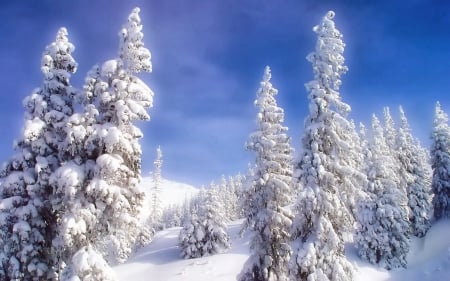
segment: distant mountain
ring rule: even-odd
[[[161,191],[161,199],[163,207],[166,207],[173,204],[182,204],[186,199],[191,197],[196,194],[200,190],[188,184],[171,181],[166,179],[162,179],[162,182],[160,187]],[[153,177],[143,177],[140,186],[146,193],[146,200],[150,200],[148,199],[151,198],[152,189],[154,186]]]

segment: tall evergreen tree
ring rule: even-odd
[[[239,276],[238,280],[287,280],[287,263],[290,257],[289,236],[289,228],[291,224],[291,214],[284,206],[289,203],[292,158],[289,138],[286,133],[288,128],[282,125],[284,118],[284,111],[277,104],[275,98],[277,91],[270,82],[271,76],[270,68],[266,67],[261,85],[255,103],[259,110],[257,117],[257,130],[251,134],[248,149],[256,152],[256,158],[254,174],[249,187],[249,198],[245,224],[253,231],[250,245],[252,253]]]
[[[431,210],[432,212],[431,197],[430,166],[427,160],[426,154],[424,149],[416,139],[414,139],[405,114],[402,107],[399,108],[400,116],[400,121],[397,139],[397,153],[400,164],[399,169],[399,174],[405,183],[406,187],[409,211],[409,218],[412,234],[422,238],[431,226]]]
[[[450,138],[450,128],[448,124],[448,115],[443,111],[439,102],[437,102],[436,105],[434,121],[434,126],[432,134],[431,156],[432,170],[433,168],[432,188],[434,195],[433,199],[434,215],[435,219],[446,218],[450,218]]]
[[[154,162],[153,181],[153,186],[151,196],[151,215],[150,213],[152,227],[156,229],[162,229],[162,210],[161,193],[162,171],[163,157],[161,148],[158,146],[156,153],[156,158]]]
[[[50,176],[61,164],[66,158],[64,147],[66,138],[64,128],[69,117],[73,112],[72,99],[76,91],[70,86],[70,77],[76,70],[77,64],[72,56],[74,47],[68,40],[68,34],[66,28],[62,28],[57,32],[56,41],[47,46],[43,54],[41,71],[44,75],[43,86],[35,90],[24,100],[25,114],[25,124],[22,137],[18,140],[15,149],[16,153],[14,157],[5,164],[1,172],[0,205],[0,244],[2,250],[0,254],[0,280],[44,280],[54,278],[54,257],[51,249],[57,221],[57,215],[52,205],[54,188],[49,181]]]
[[[353,280],[353,268],[344,256],[344,233],[349,232],[352,226],[353,218],[351,212],[353,201],[352,196],[360,186],[360,180],[364,179],[364,175],[355,166],[358,156],[354,155],[358,143],[354,143],[356,133],[353,126],[345,117],[350,110],[350,106],[341,101],[339,90],[341,83],[341,75],[347,71],[344,61],[343,53],[345,45],[342,39],[342,34],[335,28],[334,17],[334,12],[330,11],[325,15],[320,24],[313,29],[318,36],[315,51],[308,55],[307,59],[312,63],[314,74],[314,80],[306,84],[310,102],[309,109],[309,114],[305,121],[305,127],[302,139],[302,147],[298,162],[294,166],[294,177],[293,184],[299,192],[291,234],[293,242],[293,253],[289,266],[291,280]]]
[[[394,169],[394,173],[392,175],[395,181],[397,186],[401,191],[405,200],[402,204],[406,205],[407,195],[407,184],[409,176],[404,173],[402,177],[401,174],[402,173],[401,168],[402,166],[400,161],[402,156],[399,155],[398,146],[398,133],[395,127],[395,123],[390,113],[389,107],[383,107],[384,125],[383,132],[387,147],[389,149],[389,153],[392,157],[391,161],[394,161],[394,165],[392,165],[392,169]],[[407,209],[408,214],[410,209]]]
[[[388,145],[379,121],[375,116],[373,116],[372,125],[372,133],[373,137],[371,143],[369,144],[370,152],[368,159],[368,184],[366,188],[366,193],[368,197],[360,202],[358,210],[357,223],[357,229],[355,237],[355,241],[359,254],[361,258],[371,263],[377,263],[388,269],[399,267],[406,267],[406,256],[409,250],[409,227],[406,206],[403,193],[398,187],[396,181],[396,162]]]
[[[138,233],[138,224],[137,217],[143,202],[144,194],[139,188],[141,169],[141,150],[138,140],[143,136],[141,131],[132,123],[139,120],[146,120],[150,118],[145,108],[152,107],[153,93],[144,82],[133,74],[143,71],[151,71],[151,65],[149,51],[143,47],[139,8],[135,8],[130,15],[126,24],[120,33],[121,37],[120,59],[106,61],[100,68],[95,78],[94,92],[87,92],[88,98],[93,98],[90,102],[97,107],[99,114],[93,128],[93,132],[87,140],[88,155],[97,161],[93,171],[93,177],[86,189],[87,195],[101,211],[96,227],[98,232],[109,235],[108,239],[115,251],[114,256],[117,261],[122,262],[129,256],[135,239]]]

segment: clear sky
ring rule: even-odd
[[[118,32],[133,7],[140,6],[146,45],[152,53],[153,73],[139,75],[155,91],[154,106],[150,111],[152,121],[139,124],[145,135],[141,142],[143,149],[143,175],[152,171],[156,147],[160,144],[164,154],[163,177],[198,185],[219,179],[222,174],[233,175],[239,172],[246,173],[248,162],[253,162],[254,155],[244,150],[244,144],[255,127],[256,108],[252,105],[266,64],[271,66],[273,84],[279,91],[278,102],[284,109],[293,147],[298,151],[304,118],[307,114],[307,94],[303,85],[313,78],[311,66],[304,58],[314,49],[316,38],[312,28],[328,10],[334,10],[336,26],[343,34],[347,46],[344,54],[349,71],[343,78],[341,97],[352,106],[351,118],[368,124],[372,113],[381,115],[383,106],[389,106],[396,119],[398,105],[403,105],[414,132],[425,145],[429,144],[435,102],[439,99],[445,111],[450,112],[450,2],[443,0],[374,1],[368,0],[323,1],[311,0],[207,0],[175,0],[119,1],[107,0],[87,1],[87,0],[0,1],[0,99],[0,160],[4,161],[12,155],[14,139],[20,136],[23,123],[22,101],[35,88],[41,86],[43,77],[40,71],[41,55],[46,45],[53,41],[58,27],[65,26],[76,49],[73,55],[79,64],[78,72],[72,78],[73,85],[80,88],[87,71],[95,64],[116,57],[118,48]]]

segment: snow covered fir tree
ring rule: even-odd
[[[302,140],[301,154],[294,166],[293,183],[295,188],[299,190],[298,200],[294,208],[295,216],[291,230],[293,254],[289,266],[290,280],[353,280],[353,267],[347,260],[344,253],[344,233],[351,232],[352,220],[351,208],[357,182],[353,180],[364,179],[355,163],[352,152],[356,133],[353,125],[344,118],[351,108],[342,102],[338,91],[341,84],[341,75],[347,71],[344,61],[343,53],[345,45],[342,39],[342,34],[336,29],[333,20],[335,14],[331,10],[323,18],[321,23],[313,29],[318,37],[315,51],[306,58],[312,63],[314,74],[314,80],[306,84],[309,101],[309,114],[306,119]]]
[[[432,189],[434,194],[433,201],[434,215],[435,219],[450,218],[450,138],[450,128],[448,124],[448,115],[443,111],[439,102],[436,103],[436,104],[432,135],[431,156],[431,161],[433,170]]]
[[[244,227],[253,231],[250,245],[251,254],[237,280],[287,280],[287,264],[289,260],[291,250],[289,244],[289,230],[292,217],[289,210],[284,208],[290,201],[290,185],[292,166],[292,150],[287,132],[287,127],[283,126],[284,118],[284,110],[277,105],[275,97],[278,92],[272,85],[270,68],[266,66],[255,104],[258,108],[257,121],[257,130],[250,135],[250,140],[247,145],[247,149],[255,152],[256,158],[252,176],[249,180],[245,190],[244,216],[245,215]]]
[[[43,87],[37,89],[24,100],[25,114],[25,123],[22,136],[18,139],[15,148],[15,155],[4,166],[1,172],[0,207],[0,244],[2,250],[0,254],[0,280],[37,280],[54,278],[54,267],[55,261],[51,247],[56,234],[57,215],[52,205],[55,187],[51,185],[49,180],[53,172],[66,158],[64,150],[66,136],[63,129],[69,117],[73,112],[72,99],[75,92],[70,83],[70,77],[76,70],[77,64],[72,56],[74,46],[68,41],[68,34],[66,28],[61,28],[57,33],[55,42],[47,46],[42,57],[42,63],[41,70],[44,75]]]
[[[181,250],[180,256],[184,258],[195,258],[222,253],[231,247],[230,240],[225,223],[225,219],[223,211],[216,188],[210,187],[207,191],[202,190],[192,204],[189,216],[187,217],[179,234],[179,246]]]
[[[414,138],[404,111],[400,105],[399,109],[400,117],[400,122],[397,136],[396,149],[400,164],[399,169],[400,169],[399,176],[403,179],[408,200],[408,209],[410,225],[412,234],[418,237],[424,237],[431,225],[432,206],[431,199],[431,167],[429,163],[429,158],[425,149],[420,144],[418,140]]]

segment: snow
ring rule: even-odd
[[[235,280],[243,264],[248,257],[247,250],[248,245],[239,240],[239,234],[240,226],[242,221],[237,221],[229,225],[230,236],[236,243],[235,247],[226,253],[195,259],[183,259],[179,257],[180,250],[177,246],[180,227],[167,229],[157,233],[152,243],[138,251],[127,263],[117,266],[113,268],[117,275],[119,280],[131,280],[135,281],[148,280],[149,276],[153,280],[157,280],[174,281],[178,280],[189,281],[198,281],[205,280],[224,281]],[[248,237],[245,237],[244,241],[248,241]]]
[[[150,277],[153,280],[176,281],[224,281],[235,280],[249,256],[249,247],[250,235],[246,234],[242,239],[239,235],[242,219],[228,224],[228,229],[231,241],[231,248],[225,253],[193,259],[180,259],[180,250],[177,245],[180,227],[171,228],[156,233],[154,240],[148,245],[138,250],[126,263],[118,265],[113,268],[119,280],[147,281]],[[448,281],[450,274],[450,241],[447,236],[450,231],[450,219],[435,223],[424,238],[412,238],[410,252],[407,258],[409,266],[405,269],[397,269],[389,271],[361,260],[358,256],[353,243],[346,243],[346,256],[356,269],[354,281]],[[186,196],[190,196],[197,191],[194,187],[185,184],[174,182],[164,179],[161,186],[163,204],[167,206],[174,203],[180,203],[184,201]],[[151,177],[145,177],[141,183],[147,192],[150,188],[152,183]]]
[[[184,204],[185,200],[190,198],[198,192],[199,190],[192,186],[187,184],[171,181],[166,179],[162,179],[161,183],[159,188],[161,192],[160,197],[163,208],[176,204]],[[151,197],[152,189],[154,185],[153,177],[143,177],[140,184],[141,189],[146,192],[148,201],[147,203],[144,203],[144,206],[149,206]]]
[[[101,70],[101,75],[106,77],[110,77],[115,73],[116,73],[118,66],[118,64],[117,60],[108,60],[102,65]]]

